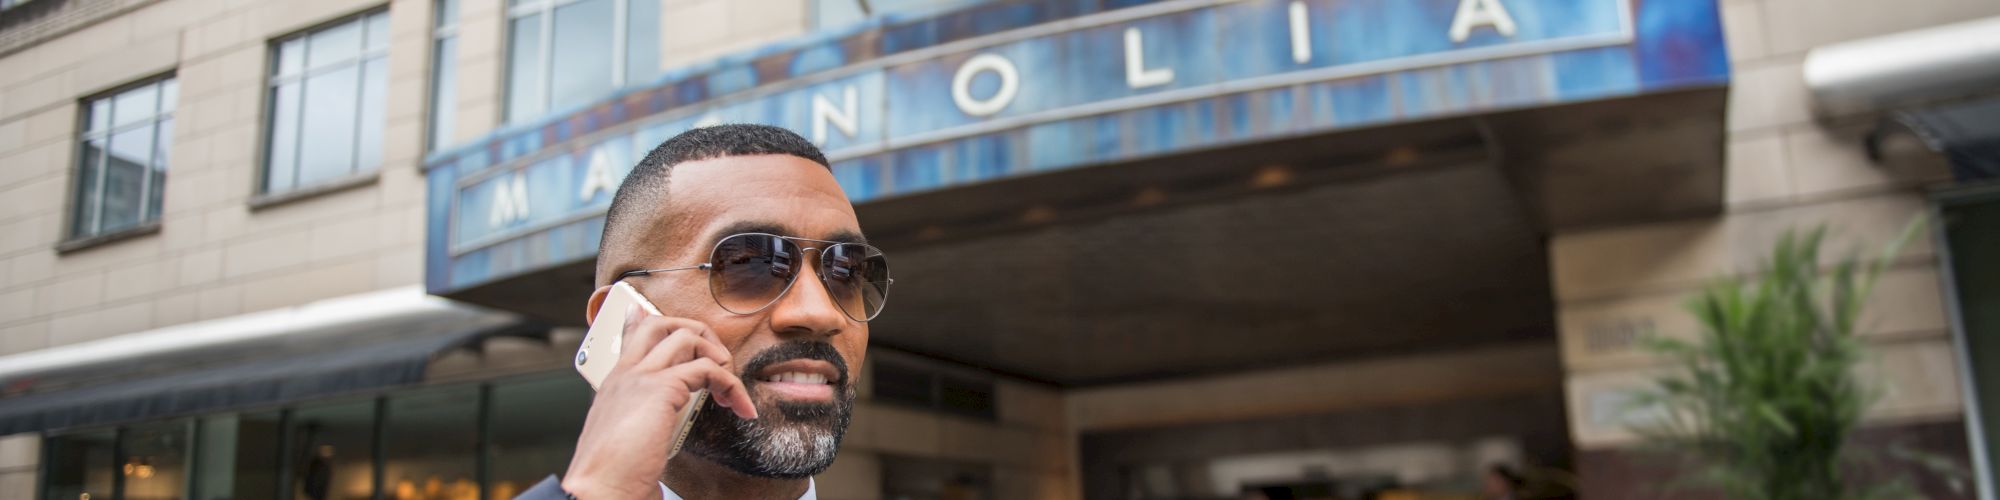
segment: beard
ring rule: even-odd
[[[773,364],[796,359],[814,359],[832,364],[838,372],[838,379],[833,381],[834,396],[830,402],[777,401],[774,408],[758,407],[759,418],[752,420],[741,419],[709,397],[694,420],[685,445],[686,451],[748,476],[781,479],[797,479],[816,475],[831,465],[851,419],[856,390],[851,386],[848,368],[838,352],[828,343],[812,341],[793,341],[766,349],[744,364],[739,376],[754,400],[762,381],[750,376]]]

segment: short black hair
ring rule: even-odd
[[[636,164],[626,176],[615,193],[608,209],[600,242],[600,257],[604,249],[621,242],[621,237],[631,232],[630,226],[640,222],[629,220],[646,213],[640,208],[662,206],[667,198],[670,177],[673,167],[682,163],[730,156],[789,155],[810,160],[830,170],[830,163],[817,146],[795,132],[776,126],[753,124],[724,124],[688,130],[661,143]],[[599,273],[601,277],[606,271],[600,258]]]

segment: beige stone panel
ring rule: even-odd
[[[422,283],[423,253],[422,248],[410,248],[384,253],[376,257],[375,274],[376,288],[381,289]]]
[[[31,498],[36,494],[37,471],[31,469],[5,472],[0,472],[0,498]]]
[[[175,214],[166,214],[163,219],[161,231],[158,236],[161,242],[163,251],[177,253],[181,251],[204,245],[208,243],[203,237],[205,233],[204,227],[205,219],[200,213],[192,211],[186,211]]]
[[[425,131],[422,123],[417,116],[407,116],[401,119],[390,119],[383,130],[385,135],[382,147],[384,175],[408,175],[415,170],[413,166],[421,162],[424,147],[423,140]],[[410,89],[401,95],[416,96],[421,95],[415,85],[409,85]],[[403,105],[419,106],[418,100]],[[392,97],[398,94],[392,90]]]
[[[1829,127],[1817,126],[1789,127],[1785,134],[1787,152],[1792,161],[1794,191],[1801,197],[1830,195],[1860,191],[1879,191],[1887,188],[1913,186],[1926,183],[1950,181],[1951,175],[1947,169],[1903,171],[1875,163],[1868,158],[1864,148],[1865,136],[1874,126],[1871,121]]]
[[[1721,14],[1728,51],[1732,61],[1744,61],[1758,59],[1768,55],[1768,45],[1765,39],[1764,16],[1763,4],[1758,2],[1725,2],[1721,7]]]
[[[199,297],[192,293],[173,293],[160,295],[153,303],[153,328],[158,328],[193,322],[200,318],[198,311]]]
[[[1813,47],[1839,42],[1900,32],[1956,22],[2000,15],[2000,4],[1989,0],[1767,0],[1765,4],[1768,15],[1765,24],[1773,54],[1799,54]]]
[[[1811,118],[1810,97],[1804,83],[1800,57],[1776,58],[1753,65],[1745,65],[1737,67],[1731,84],[1727,117],[1729,132],[1735,133],[1785,125],[1808,123]]]
[[[1237,420],[1273,415],[1342,411],[1543,390],[1561,384],[1560,355],[1555,347],[1538,343],[1268,370],[1220,376],[1081,389],[1066,394],[1070,424],[1076,431],[1083,431]]]
[[[105,277],[101,271],[61,275],[55,282],[41,288],[41,292],[36,294],[36,315],[42,315],[91,308],[104,302]]]
[[[232,243],[225,248],[224,276],[234,278],[258,273],[302,266],[309,261],[309,244],[308,233],[303,230],[296,230],[243,239]]]
[[[203,213],[204,222],[203,228],[206,240],[219,242],[233,239],[243,234],[249,217],[247,209],[244,205],[236,204],[224,204],[213,207]]]
[[[66,177],[71,168],[67,164],[70,141],[62,140],[43,141],[40,145],[23,147],[15,154],[0,156],[0,164],[7,168],[0,168],[0,186],[9,186],[50,177]],[[13,214],[0,213],[0,217]]]
[[[458,114],[459,120],[454,133],[455,139],[444,146],[447,148],[464,145],[489,133],[497,126],[501,118],[501,109],[497,101],[489,103],[485,102],[461,105]]]
[[[0,324],[11,323],[27,319],[36,315],[37,295],[47,288],[23,288],[0,293]]]
[[[995,392],[995,404],[999,421],[1008,425],[1022,425],[1044,430],[1059,431],[1067,428],[1062,394],[1056,389],[1023,382],[1003,380],[996,383]]]
[[[1727,173],[1726,195],[1729,206],[1733,208],[1749,205],[1767,205],[1784,202],[1790,199],[1792,192],[1791,165],[1786,161],[1785,144],[1782,134],[1745,134],[1732,137],[1727,147],[1726,165]]]
[[[379,0],[259,0],[247,11],[250,15],[246,22],[253,36],[263,39],[279,38],[371,9],[382,5]]]
[[[11,155],[16,153],[27,144],[27,119],[9,119],[0,122],[0,155]]]
[[[916,410],[900,408],[889,405],[867,405],[868,410],[865,416],[870,420],[867,441],[872,449],[888,453],[922,456],[934,456],[940,453],[942,445],[942,417]],[[857,414],[857,421],[863,416]]]
[[[178,36],[163,36],[135,41],[132,45],[82,61],[75,70],[74,83],[83,94],[98,94],[140,79],[161,75],[174,69],[180,61],[180,45]]]
[[[132,23],[132,34],[135,39],[143,39],[155,36],[179,34],[184,31],[194,31],[204,29],[207,25],[206,21],[224,12],[225,5],[219,0],[171,0],[151,4],[127,14]]]
[[[310,231],[308,251],[308,259],[313,262],[321,262],[366,253],[379,248],[385,243],[377,237],[377,229],[380,219],[372,214],[354,216],[331,219],[314,224]]]
[[[384,211],[405,210],[397,207],[417,207],[416,216],[421,218],[421,209],[428,185],[423,172],[414,165],[422,160],[414,158],[404,164],[396,165],[384,173],[378,184],[379,202]],[[411,138],[412,152],[422,147],[415,138]]]
[[[245,25],[250,15],[240,12],[231,12],[208,20],[197,26],[184,32],[185,55],[190,58],[200,58],[238,48],[243,45],[262,41],[251,36],[249,28]]]
[[[6,327],[0,327],[0,355],[32,351],[49,347],[49,337],[48,332],[49,322],[37,320]]]
[[[280,273],[243,284],[243,308],[246,313],[302,304],[313,301],[365,292],[373,290],[373,261],[368,258],[335,264],[315,264],[294,272]]]
[[[954,416],[939,416],[939,457],[958,460],[983,462],[993,460],[1001,435],[996,427],[991,424]]]
[[[12,254],[29,250],[50,248],[55,244],[60,234],[61,214],[53,212],[44,212],[40,215],[30,215],[23,217],[18,217],[11,221],[0,221],[0,234],[6,234],[7,238],[0,238],[0,255]]]
[[[56,254],[51,250],[43,249],[37,251],[33,251],[14,256],[8,259],[7,266],[9,270],[8,274],[11,280],[9,286],[37,283],[54,277],[55,263],[57,259]]]
[[[66,345],[74,343],[105,338],[147,330],[151,327],[152,303],[147,300],[123,305],[94,308],[57,316],[51,319],[50,328],[51,345]]]
[[[261,116],[258,121],[250,122],[218,131],[211,135],[210,153],[213,168],[236,173],[238,177],[228,180],[229,184],[218,187],[225,192],[227,199],[237,200],[246,199],[256,186],[252,174],[262,167],[259,125]],[[252,95],[261,95],[261,90],[251,89]]]
[[[71,69],[65,69],[50,72],[42,77],[0,89],[0,94],[5,96],[4,101],[0,101],[0,116],[18,116],[41,111],[81,96],[80,89],[75,88],[72,77],[75,72]]]
[[[34,144],[43,144],[49,142],[73,143],[79,127],[78,121],[79,111],[77,103],[72,100],[61,105],[38,111],[28,119],[27,142]],[[79,93],[78,98],[83,97]]]
[[[373,185],[365,185],[286,202],[282,204],[268,207],[252,212],[245,222],[244,229],[253,235],[278,231],[299,230],[323,220],[375,213],[377,196]]]
[[[198,288],[197,315],[203,320],[225,317],[235,315],[243,311],[242,304],[242,287],[237,285],[219,285]]]
[[[1824,224],[1830,229],[1822,253],[1823,263],[1832,263],[1851,248],[1875,254],[1896,238],[1919,216],[1927,212],[1927,202],[1917,194],[1887,193],[1878,196],[1831,200],[1767,210],[1740,212],[1717,218],[1650,224],[1555,236],[1550,247],[1553,280],[1558,300],[1565,303],[1624,295],[1691,288],[1722,274],[1755,270],[1785,230],[1805,231]],[[1903,259],[1926,259],[1933,254],[1928,236],[1920,233],[1904,247]]]
[[[29,468],[35,467],[39,464],[41,439],[39,435],[33,434],[17,434],[0,437],[0,469]]]
[[[874,454],[855,450],[841,450],[834,463],[825,471],[814,477],[816,491],[819,498],[829,500],[870,500],[879,498],[882,494],[880,461],[878,456]]]
[[[174,168],[167,177],[163,194],[163,213],[171,215],[189,214],[198,216],[202,208],[211,207],[225,200],[225,190],[229,187],[224,185],[225,173],[215,169],[210,169],[185,172]]]
[[[154,295],[177,286],[179,265],[175,259],[156,257],[150,260],[111,268],[105,275],[104,294],[106,303],[117,303],[138,297]]]
[[[1698,293],[1695,289],[1563,305],[1557,314],[1565,364],[1572,371],[1616,370],[1654,364],[1661,361],[1645,351],[1641,339],[1649,333],[1687,339],[1697,338],[1702,326],[1684,305]],[[1877,339],[1944,336],[1948,328],[1936,271],[1927,263],[1897,267],[1884,272],[1858,324],[1863,335]]]
[[[1954,417],[1963,412],[1957,360],[1948,337],[1881,345],[1874,352],[1874,358],[1858,369],[1858,376],[1878,392],[1880,398],[1870,410],[1870,419],[1916,419]]]
[[[30,182],[22,183],[0,191],[0,220],[17,219],[50,213],[59,213],[65,204],[65,193],[70,183],[66,178],[50,176]]]
[[[191,286],[208,284],[221,279],[223,264],[223,251],[219,249],[204,249],[185,253],[178,257],[178,286]]]
[[[692,0],[661,5],[662,20],[660,38],[663,69],[684,66],[703,60],[711,56],[712,48],[731,39],[729,22],[718,22],[718,20],[728,20],[729,10],[725,2],[717,0]]]

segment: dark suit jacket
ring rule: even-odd
[[[560,487],[560,481],[555,475],[551,475],[515,497],[515,500],[568,500],[572,497]]]

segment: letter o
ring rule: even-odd
[[[951,86],[952,97],[955,104],[961,111],[973,116],[989,116],[1006,108],[1016,96],[1019,88],[1019,75],[1014,65],[1008,59],[996,54],[987,53],[977,55],[964,62],[954,75]],[[983,100],[974,99],[970,94],[970,87],[973,77],[983,71],[990,71],[1000,78],[1000,88],[991,96]]]

